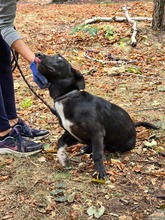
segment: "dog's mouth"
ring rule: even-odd
[[[48,72],[51,73],[49,72],[53,72],[53,68],[52,70],[51,67],[47,64],[41,60],[41,62],[36,64],[37,66],[38,71],[42,74],[44,75]]]
[[[37,58],[41,61],[40,62],[36,62],[36,65],[39,72],[45,76],[46,76],[47,73],[49,72],[49,73],[53,72],[53,68],[52,70],[51,66],[46,58],[46,56],[43,56],[45,55],[38,53],[40,54],[35,54],[36,58]]]

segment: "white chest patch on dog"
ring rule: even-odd
[[[59,101],[57,102],[55,102],[55,108],[59,115],[61,119],[63,127],[74,137],[80,141],[81,141],[80,139],[73,134],[71,130],[71,126],[75,125],[70,121],[65,118],[63,108],[63,104]]]
[[[55,104],[55,108],[59,115],[61,119],[63,127],[70,133],[72,134],[71,131],[71,127],[73,124],[73,123],[65,118],[64,113],[63,106],[61,102],[56,102]]]

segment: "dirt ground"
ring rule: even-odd
[[[93,163],[90,155],[78,156],[80,144],[67,149],[70,162],[70,166],[64,168],[60,165],[56,155],[57,151],[56,144],[58,139],[63,132],[55,116],[51,114],[45,105],[30,91],[17,70],[14,71],[14,75],[17,107],[19,116],[35,127],[50,130],[50,136],[42,141],[46,150],[35,156],[28,158],[18,158],[8,155],[0,156],[0,220],[84,220],[91,219],[112,220],[165,220],[165,214],[165,82],[165,63],[164,59],[165,49],[165,34],[151,30],[151,21],[138,22],[137,46],[133,47],[129,44],[132,33],[132,26],[126,22],[101,22],[90,25],[88,33],[83,31],[81,26],[73,35],[69,34],[79,25],[86,20],[96,16],[108,17],[125,16],[122,8],[124,2],[131,8],[129,12],[131,16],[152,17],[153,1],[119,1],[115,3],[85,4],[54,4],[48,5],[40,1],[20,1],[17,10],[16,27],[30,47],[35,52],[39,51],[51,55],[57,52],[66,57],[72,64],[76,68],[82,72],[86,81],[86,90],[94,94],[104,98],[124,108],[135,121],[147,121],[161,128],[157,131],[145,129],[141,127],[137,129],[137,144],[133,150],[124,154],[105,152],[104,162],[107,173],[106,184],[97,184],[90,182],[93,170]],[[34,86],[35,91],[50,104],[53,105],[47,91],[38,89],[32,81],[32,77],[27,63],[20,58],[19,61],[21,68],[29,82]],[[109,63],[111,56],[135,62],[127,64]],[[90,31],[99,30],[94,36]]]

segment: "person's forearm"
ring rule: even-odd
[[[29,62],[30,65],[34,60],[35,58],[35,55],[30,49],[27,44],[26,45],[22,39],[18,39],[20,40],[16,40],[11,46],[14,50],[18,52],[23,58]]]

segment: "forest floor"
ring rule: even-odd
[[[86,0],[81,4],[45,4],[45,1],[19,1],[17,9],[16,28],[33,51],[52,55],[58,52],[66,58],[75,68],[80,70],[86,79],[86,90],[118,105],[125,109],[135,121],[149,121],[162,129],[158,130],[148,130],[142,127],[137,128],[137,142],[135,148],[129,152],[123,154],[106,152],[104,162],[107,173],[106,184],[95,184],[91,182],[91,178],[93,170],[93,162],[89,155],[78,156],[80,144],[67,149],[71,167],[62,168],[57,158],[57,140],[63,132],[56,118],[47,108],[29,89],[20,76],[18,70],[14,70],[14,77],[17,107],[19,116],[32,126],[37,128],[48,129],[50,133],[49,137],[42,141],[45,147],[44,152],[29,158],[18,158],[8,155],[0,155],[0,220],[85,220],[90,219],[113,220],[165,220],[165,214],[165,81],[165,34],[151,29],[151,21],[138,22],[137,47],[132,47],[130,43],[132,32],[132,25],[126,22],[100,22],[86,26],[80,26],[84,21],[95,16],[109,17],[120,16],[124,17],[123,3],[130,7],[129,16],[145,17],[152,17],[153,1],[111,1],[103,3],[88,4]],[[32,77],[28,64],[20,58],[19,61],[21,68],[29,82],[40,96],[53,106],[52,101],[49,97],[48,91],[38,89],[32,81]],[[112,57],[136,61],[131,63],[114,64],[109,62]]]

